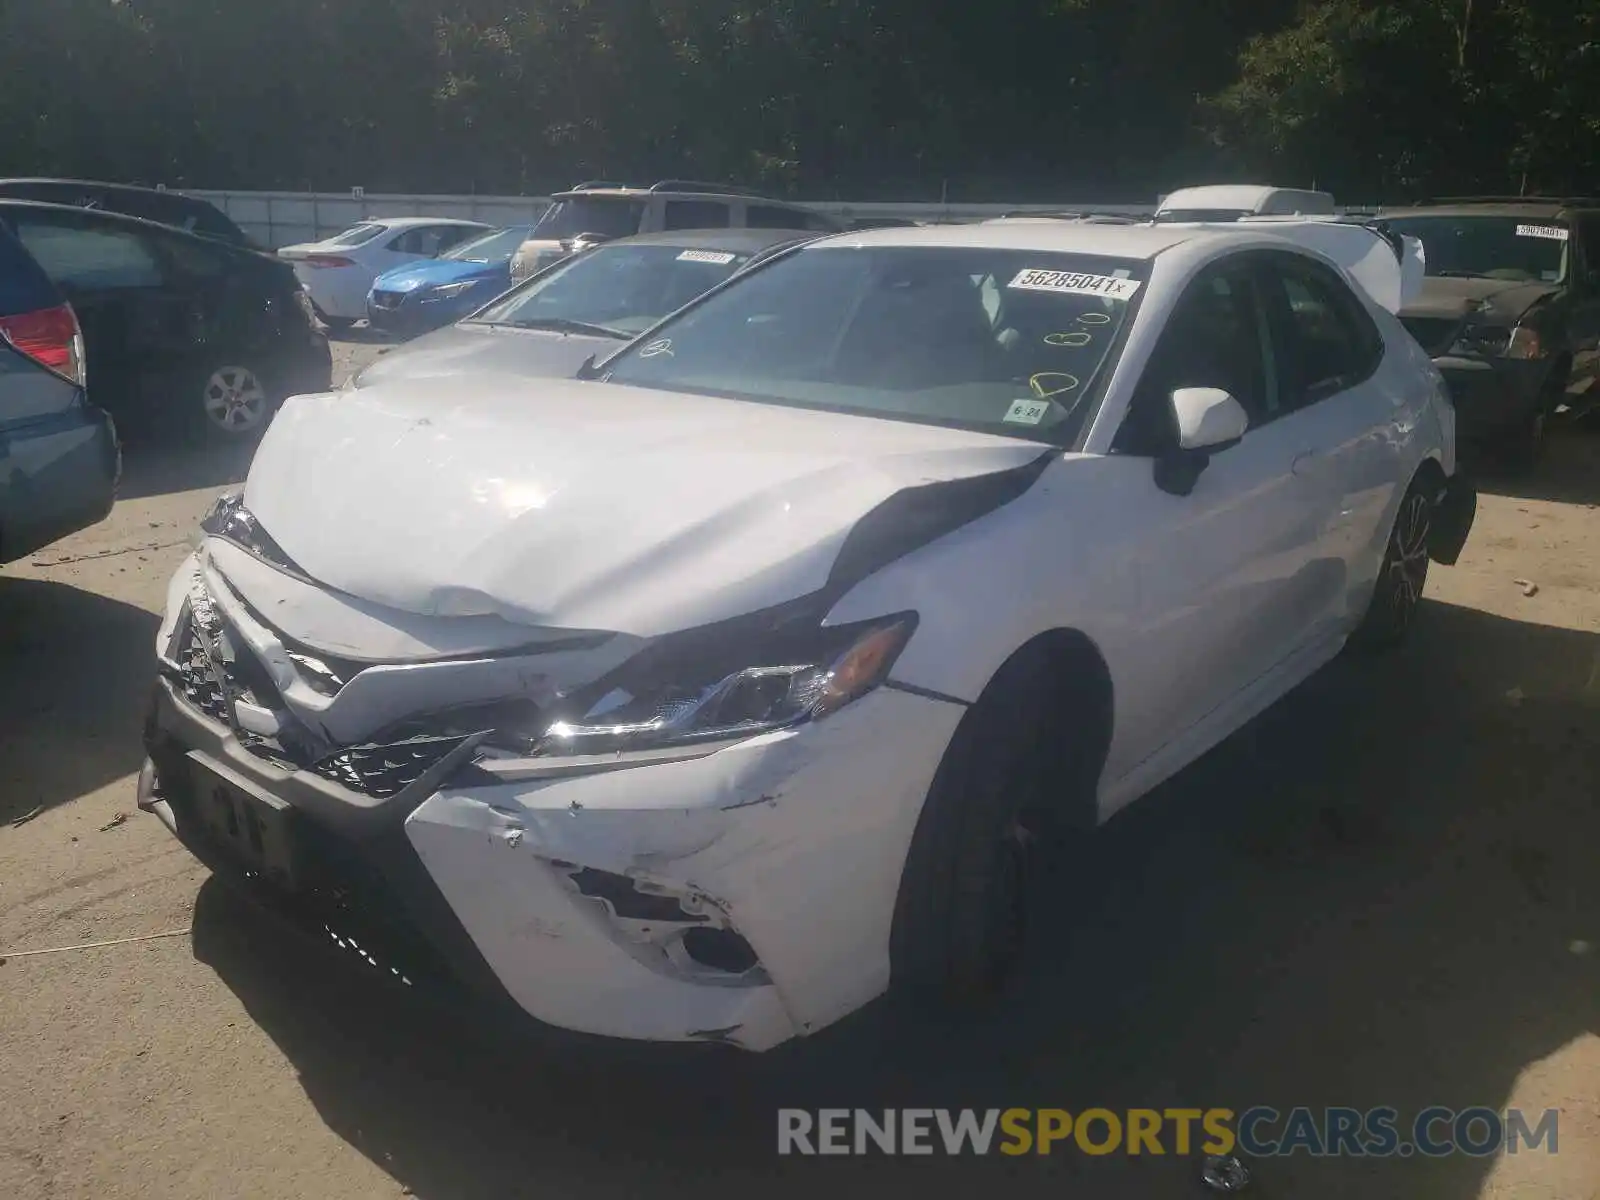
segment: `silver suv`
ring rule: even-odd
[[[511,282],[517,283],[573,253],[603,241],[645,233],[692,229],[761,228],[834,232],[842,228],[839,223],[814,210],[727,185],[683,180],[665,180],[645,188],[604,181],[589,181],[552,196],[552,202],[511,260]]]

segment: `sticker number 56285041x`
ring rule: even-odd
[[[1117,300],[1130,300],[1141,287],[1140,281],[1121,277],[1041,269],[1023,269],[1011,281],[1007,287],[1015,289],[1095,296]]]

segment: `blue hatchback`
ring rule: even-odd
[[[86,401],[84,342],[76,315],[37,262],[0,221],[0,564],[18,559],[63,536],[101,521],[111,510],[121,467],[120,447],[109,415]]]
[[[510,264],[512,256],[531,233],[532,226],[514,226],[495,231],[455,246],[437,258],[400,266],[376,278],[367,300],[368,323],[375,330],[401,336],[413,336],[456,322],[487,304],[510,287]]]

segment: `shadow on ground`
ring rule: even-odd
[[[138,770],[144,756],[140,744],[141,719],[154,671],[153,644],[159,620],[148,611],[66,584],[0,576],[0,824],[36,807],[52,808]]]
[[[494,1200],[519,1195],[695,1197],[879,1195],[887,1183],[1008,1188],[1008,1195],[1060,1196],[1063,1183],[1100,1198],[1199,1195],[1191,1160],[1057,1155],[1019,1159],[777,1159],[776,1107],[1278,1106],[1502,1106],[1521,1069],[1600,1025],[1600,962],[1572,951],[1574,942],[1600,943],[1600,743],[1594,739],[1597,697],[1586,693],[1600,638],[1432,603],[1404,653],[1378,662],[1342,661],[1102,831],[1089,852],[1040,880],[1030,966],[1013,997],[985,1021],[935,1029],[879,1005],[810,1040],[763,1056],[536,1050],[332,963],[209,880],[195,912],[194,945],[292,1061],[327,1125],[427,1200]],[[1304,1199],[1472,1197],[1488,1168],[1484,1159],[1311,1161],[1302,1156],[1258,1163],[1258,1195]]]
[[[221,488],[244,479],[255,450],[254,441],[236,444],[184,441],[147,435],[137,436],[130,434],[124,446],[123,474],[118,487],[118,500],[125,501],[204,488]]]
[[[1563,419],[1552,427],[1545,456],[1531,472],[1520,476],[1508,472],[1487,455],[1477,455],[1469,465],[1480,492],[1514,498],[1594,506],[1600,504],[1600,411],[1580,421]]]

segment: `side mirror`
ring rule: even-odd
[[[1238,443],[1248,429],[1249,418],[1241,404],[1228,392],[1217,387],[1178,388],[1171,395],[1171,404],[1176,420],[1180,448],[1187,451],[1218,451]]]
[[[1212,455],[1236,445],[1248,430],[1249,418],[1242,405],[1228,392],[1216,387],[1177,388],[1169,397],[1178,436],[1177,446],[1154,461],[1154,476],[1157,486],[1170,494],[1184,496],[1191,493],[1200,475],[1209,464]]]

